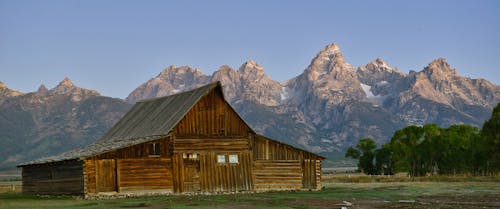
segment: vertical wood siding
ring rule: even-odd
[[[117,191],[117,187],[116,168],[116,161],[113,159],[100,159],[102,160],[97,160],[95,165],[96,175],[96,188],[97,192],[106,192]]]
[[[228,154],[238,154],[238,163],[217,163],[217,155],[225,155],[229,153],[220,153],[209,152],[200,155],[200,184],[202,192],[226,192],[249,191],[253,190],[252,167],[251,152],[233,153]]]
[[[23,194],[36,194],[59,195],[80,195],[84,193],[84,188],[83,165],[82,161],[64,161],[59,163],[28,166],[22,167]]]
[[[315,189],[317,188],[316,183],[317,183],[316,178],[316,160],[306,159],[304,159],[302,163],[303,175],[302,181],[303,185],[303,188],[308,189]]]
[[[248,143],[248,139],[244,138],[209,138],[205,139],[199,138],[175,138],[174,143],[174,153],[192,153],[208,151],[213,152],[220,152],[229,151],[238,152],[245,151],[249,149]]]
[[[244,138],[248,135],[249,129],[237,114],[222,97],[221,93],[218,91],[212,91],[199,101],[184,117],[177,125],[174,129],[175,136],[182,137],[186,136],[188,137],[197,136],[208,137],[225,136],[240,137]]]

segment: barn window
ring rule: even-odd
[[[229,163],[238,163],[238,155],[229,155]]]
[[[196,159],[198,158],[198,154],[187,153],[183,153],[183,159],[197,160]]]
[[[217,155],[217,162],[220,163],[226,163],[226,156],[224,155]]]
[[[151,143],[149,147],[149,155],[152,156],[159,156],[160,154],[160,143]]]

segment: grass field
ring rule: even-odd
[[[324,175],[325,188],[319,192],[279,192],[248,194],[216,195],[183,195],[129,198],[125,199],[97,200],[89,200],[75,199],[71,197],[45,197],[20,195],[18,191],[4,191],[0,196],[0,208],[75,208],[79,209],[102,208],[229,208],[341,208],[344,200],[354,204],[346,208],[500,208],[500,177],[441,177],[440,182],[432,178],[424,178],[412,181],[396,182],[394,178],[389,182],[377,182],[375,177],[360,176]],[[344,183],[344,178],[369,183]],[[375,178],[368,182],[365,178]],[[406,177],[395,177],[404,179]]]

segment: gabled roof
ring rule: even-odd
[[[99,140],[95,143],[88,146],[68,151],[55,156],[46,157],[23,163],[17,166],[21,166],[46,163],[87,157],[130,146],[161,138],[166,136],[198,101],[217,87],[223,95],[222,87],[219,81],[192,90],[168,96],[144,100],[138,102]]]
[[[134,105],[130,111],[125,114],[122,119],[111,128],[98,142],[112,142],[157,135],[164,135],[171,131],[197,102],[203,97],[209,93],[214,89],[218,87],[222,91],[221,83],[216,82],[185,92],[168,96],[139,101]]]

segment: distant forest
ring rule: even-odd
[[[390,141],[381,145],[380,149],[372,138],[366,138],[359,140],[355,147],[349,147],[345,155],[347,157],[358,159],[358,169],[365,174],[374,175],[391,175],[398,172],[406,172],[411,176],[415,177],[429,175],[453,175],[460,174],[483,175],[492,175],[497,174],[500,170],[500,102],[494,109],[491,118],[485,122],[481,130],[473,126],[467,125],[453,125],[447,128],[442,128],[435,124],[427,124],[423,126],[409,126],[395,132]]]

